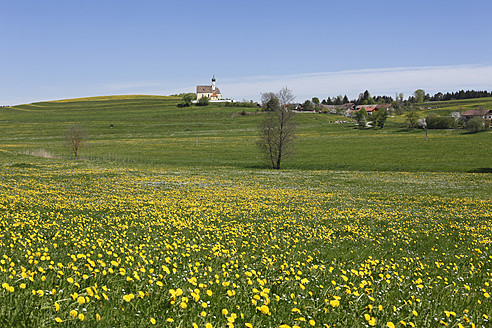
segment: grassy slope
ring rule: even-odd
[[[80,152],[83,157],[98,160],[110,160],[136,163],[184,166],[229,166],[247,168],[265,167],[255,146],[256,130],[261,115],[237,116],[233,114],[243,109],[237,108],[219,107],[212,105],[205,107],[178,108],[179,98],[156,96],[117,96],[73,99],[32,104],[0,109],[0,150],[14,154],[35,152],[41,148],[59,157],[69,157],[64,145],[64,135],[67,126],[74,122],[83,124],[88,131],[89,138],[88,147]],[[383,130],[360,131],[349,125],[329,124],[335,117],[321,114],[299,114],[298,118],[300,125],[297,152],[294,158],[284,162],[284,168],[313,169],[413,171],[465,171],[492,167],[492,157],[490,147],[492,133],[467,134],[462,131],[430,131],[427,142],[423,131],[406,131],[397,124],[398,118],[390,120]],[[487,107],[492,102],[492,98],[428,104],[430,108],[440,106],[440,111],[475,108],[480,104]]]

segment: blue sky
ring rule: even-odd
[[[194,91],[196,84],[208,84],[214,73],[223,96],[238,99],[258,99],[261,92],[276,91],[285,86],[293,90],[299,102],[317,95],[320,99],[346,93],[351,99],[367,89],[373,94],[394,94],[402,91],[407,96],[419,87],[431,93],[471,89],[492,89],[492,0],[453,1],[431,0],[400,1],[396,0],[352,1],[256,1],[176,1],[72,0],[0,1],[0,106],[66,98],[120,94],[167,94]]]

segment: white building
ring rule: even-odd
[[[196,101],[204,97],[208,97],[210,100],[214,101],[221,100],[222,96],[219,89],[217,88],[215,84],[216,80],[214,76],[213,75],[212,81],[212,85],[201,86],[197,86],[196,95],[197,93],[197,97]]]

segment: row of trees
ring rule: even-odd
[[[350,100],[346,95],[344,96],[340,95],[332,98],[330,97],[321,101],[321,104],[328,105],[340,105],[351,102],[357,105],[366,105],[383,103],[402,104],[410,103],[410,104],[427,102],[432,101],[441,101],[479,98],[488,97],[492,97],[492,92],[485,91],[468,90],[466,91],[462,90],[455,92],[449,92],[445,93],[439,92],[433,95],[427,93],[422,89],[418,89],[405,100],[403,93],[397,93],[395,98],[386,95],[376,96],[372,97],[367,89],[357,97],[359,98]],[[313,103],[317,103],[314,100],[319,98],[316,97],[312,99]]]
[[[438,92],[434,95],[426,94],[420,95],[420,99],[411,99],[416,102],[439,101],[455,100],[468,99],[482,98],[487,97],[492,97],[492,92],[484,91],[467,90],[467,91],[461,90],[457,92],[448,92],[444,94],[442,92]]]
[[[321,104],[326,105],[341,105],[347,103],[353,103],[356,105],[367,105],[385,103],[391,103],[395,100],[390,96],[385,95],[372,97],[369,92],[370,91],[366,90],[362,93],[360,93],[358,98],[350,100],[345,94],[344,96],[340,95],[332,98],[328,97],[328,98],[321,101]],[[316,104],[315,99],[319,99],[316,97],[311,100]],[[404,94],[400,94],[402,98]]]

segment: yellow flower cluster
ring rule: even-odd
[[[491,315],[492,271],[492,199],[485,193],[479,197],[466,189],[456,187],[458,183],[471,186],[490,178],[479,175],[421,174],[375,173],[354,177],[345,173],[325,172],[288,172],[279,174],[221,169],[217,172],[116,168],[54,164],[50,167],[13,170],[0,166],[0,297],[5,307],[0,321],[12,322],[14,312],[21,316],[36,311],[34,326],[59,324],[116,326],[271,327],[394,326],[486,326]],[[387,193],[377,187],[378,183],[392,181]],[[425,180],[425,193],[416,189]]]

